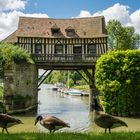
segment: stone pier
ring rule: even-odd
[[[37,95],[38,91],[37,87],[38,81],[38,72],[36,66],[31,64],[24,64],[16,65],[18,64],[13,64],[12,68],[8,70],[5,70],[4,87],[4,98],[5,106],[7,113],[10,112],[20,112],[28,110],[36,107],[37,105]]]

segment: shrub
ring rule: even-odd
[[[96,82],[96,87],[100,90],[102,94],[102,98],[104,102],[105,111],[115,115],[124,116],[136,115],[140,114],[140,108],[139,104],[140,100],[140,50],[128,50],[126,51],[114,51],[101,56],[98,60],[96,66],[95,76]]]
[[[27,51],[16,45],[4,43],[0,44],[0,52],[2,55],[2,57],[0,59],[1,63],[3,62],[7,68],[8,67],[11,66],[11,65],[14,61],[16,64],[26,63],[24,62],[29,63],[34,63],[33,60],[32,60],[30,55]]]

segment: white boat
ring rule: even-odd
[[[74,89],[73,90],[69,90],[68,93],[69,95],[76,96],[82,96],[83,95],[82,91]]]
[[[65,88],[63,91],[63,93],[68,95],[71,90],[72,89]]]

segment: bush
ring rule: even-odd
[[[108,112],[114,115],[124,116],[139,115],[140,115],[140,108],[139,104],[140,100],[140,50],[129,50],[125,51],[114,51],[107,54],[101,56],[98,60],[96,66],[95,76],[96,82],[96,87],[101,91],[105,109],[107,113]]]
[[[10,67],[13,62],[15,62],[17,64],[26,63],[24,62],[29,63],[34,63],[33,60],[32,60],[30,55],[27,51],[16,45],[9,44],[5,43],[1,43],[3,44],[0,44],[0,52],[2,55],[2,57],[0,59],[1,63],[4,63],[6,67]]]

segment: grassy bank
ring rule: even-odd
[[[40,133],[20,133],[8,134],[10,135],[6,134],[0,134],[0,140],[40,140],[38,139],[43,140],[140,140],[140,132],[120,132],[108,134],[100,133],[94,134],[96,133],[68,133],[65,132],[61,133],[50,134]]]
[[[73,86],[72,88],[81,90],[88,91],[89,89],[89,85],[76,85],[78,86]]]

